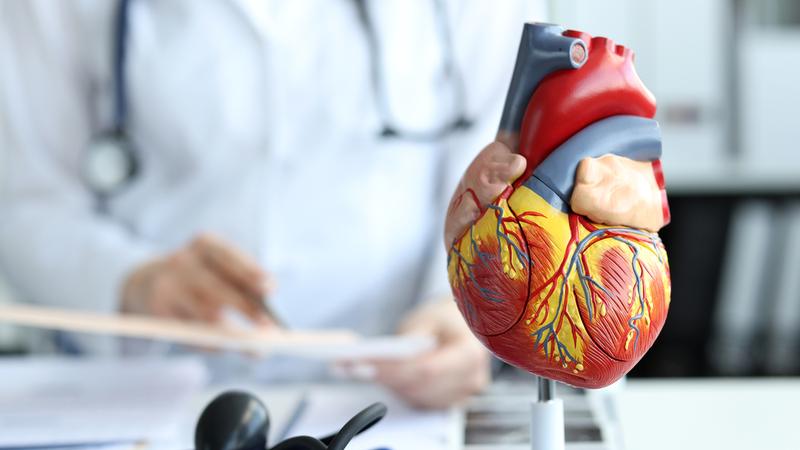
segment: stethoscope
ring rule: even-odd
[[[453,89],[456,114],[454,118],[438,128],[423,130],[413,130],[397,127],[392,119],[391,109],[388,103],[388,98],[384,75],[380,63],[380,50],[374,25],[369,15],[366,5],[366,0],[355,0],[359,21],[367,39],[371,70],[370,71],[372,89],[377,103],[378,113],[382,124],[380,136],[386,138],[394,138],[422,142],[428,142],[437,141],[455,132],[466,130],[472,127],[472,121],[468,118],[466,113],[465,88],[462,74],[455,60],[455,52],[445,6],[442,0],[434,0],[437,32],[443,47],[444,60],[443,65],[444,75]]]
[[[114,38],[112,42],[112,85],[113,105],[111,126],[105,131],[93,137],[88,146],[83,169],[85,182],[97,196],[103,199],[119,190],[136,176],[139,170],[139,162],[135,148],[127,134],[127,98],[125,70],[128,28],[129,0],[120,0],[113,28]]]
[[[136,149],[127,132],[128,104],[126,85],[126,71],[130,0],[119,0],[113,29],[112,66],[113,117],[109,129],[93,137],[87,149],[84,167],[84,178],[89,188],[102,200],[117,192],[136,177],[142,167]],[[354,0],[360,24],[368,41],[371,84],[381,124],[379,136],[385,139],[400,139],[418,142],[430,142],[437,141],[455,132],[469,129],[473,124],[466,114],[465,89],[462,74],[455,61],[453,45],[443,0],[434,0],[438,33],[444,49],[444,74],[452,86],[456,113],[454,118],[438,128],[419,130],[406,129],[395,125],[388,100],[384,74],[380,64],[380,50],[376,31],[368,12],[365,0]]]
[[[347,421],[338,432],[321,438],[302,435],[283,439],[278,443],[270,446],[267,440],[270,426],[269,414],[265,405],[254,395],[240,391],[228,391],[219,395],[208,404],[199,417],[195,430],[195,450],[344,450],[353,438],[370,428],[381,420],[387,414],[387,407],[380,402],[374,403],[359,412]]]

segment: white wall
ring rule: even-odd
[[[798,140],[798,130],[800,126],[800,115],[797,111],[800,102],[800,30],[789,28],[766,28],[750,29],[743,33],[741,68],[742,78],[742,104],[741,119],[744,124],[742,145],[744,162],[749,166],[769,173],[778,172],[800,179],[800,144]]]
[[[734,0],[606,0],[550,0],[551,21],[596,34],[607,35],[637,51],[637,68],[642,78],[659,100],[658,118],[662,126],[665,146],[664,164],[670,191],[739,190],[800,190],[797,130],[800,121],[796,112],[800,95],[800,30],[796,0],[774,0],[764,3],[746,2],[739,28],[734,30]],[[738,52],[734,38],[739,41]]]
[[[0,324],[0,350],[16,347],[20,339],[19,333],[8,325]],[[2,270],[0,270],[0,305],[5,304],[13,300],[3,275]],[[6,138],[6,122],[0,112],[0,146],[7,147]],[[0,148],[0,183],[2,183],[2,179],[4,172],[8,167],[4,158],[5,154],[4,148]],[[2,211],[0,211],[0,220],[2,220]]]

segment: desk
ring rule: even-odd
[[[536,386],[529,375],[524,375],[521,379],[496,381],[483,395],[475,397],[464,407],[432,412],[413,410],[376,385],[357,383],[294,385],[232,385],[237,389],[246,390],[260,397],[268,407],[276,428],[284,428],[285,422],[297,400],[304,395],[310,400],[311,407],[307,409],[291,434],[325,435],[338,428],[349,416],[373,401],[384,401],[389,407],[389,413],[383,423],[352,445],[353,450],[381,448],[440,450],[529,450],[530,404],[536,397]],[[558,394],[565,401],[566,419],[567,450],[614,450],[612,437],[605,435],[613,431],[590,397],[577,390],[560,387]],[[217,385],[198,396],[186,418],[181,436],[192,437],[195,419],[207,402],[225,388]],[[187,440],[177,447],[189,448],[192,442]],[[315,399],[325,407],[314,408]],[[275,441],[274,428],[271,433],[270,442]]]
[[[800,402],[800,379],[765,379],[703,379],[681,380],[630,380],[624,390],[620,392],[617,401],[624,441],[628,450],[676,450],[704,449],[747,450],[763,449],[776,450],[800,450],[800,428],[798,409]]]
[[[102,430],[112,432],[115,425],[138,426],[130,433],[141,433],[147,418],[168,425],[163,431],[163,442],[153,442],[152,449],[191,449],[195,422],[201,410],[213,396],[229,388],[248,390],[262,398],[270,410],[274,434],[284,429],[301,396],[310,392],[311,413],[293,432],[323,434],[338,428],[351,414],[375,400],[390,403],[390,414],[374,437],[393,442],[405,442],[411,428],[416,443],[396,448],[455,449],[466,439],[466,450],[527,449],[529,403],[535,398],[535,385],[530,375],[519,372],[505,373],[484,394],[473,399],[466,409],[428,414],[410,410],[377,386],[351,383],[307,385],[261,385],[244,382],[203,387],[202,365],[180,360],[110,360],[22,358],[0,360],[0,376],[6,389],[0,392],[0,415],[0,424],[10,424],[1,417],[21,419],[37,417],[31,437],[48,430],[40,424],[55,424],[48,415],[69,410],[72,421],[88,417],[106,421]],[[564,399],[567,412],[568,450],[611,450],[619,441],[626,442],[626,450],[693,449],[800,449],[800,436],[797,432],[797,407],[800,403],[800,379],[776,379],[632,380],[604,391],[593,391],[589,394],[561,387],[558,392]],[[195,386],[171,401],[173,407],[153,401],[162,398],[145,395],[148,391],[169,393],[173,397],[181,391],[176,386]],[[321,395],[322,413],[313,414],[314,391]],[[148,415],[137,422],[128,420],[136,412]],[[433,436],[425,445],[414,445],[427,436]],[[80,423],[77,430],[67,429],[71,436],[85,427]],[[374,439],[365,435],[362,444]],[[76,395],[81,399],[80,405],[73,402]],[[598,442],[597,435],[604,435],[603,442]],[[146,433],[155,433],[148,424]],[[21,418],[12,414],[31,414]],[[150,410],[157,408],[158,418]]]
[[[640,380],[633,379],[610,394],[618,416],[625,450],[690,450],[697,449],[754,450],[758,449],[781,450],[800,450],[800,438],[797,409],[800,404],[800,379],[710,379]],[[271,412],[279,422],[296,395],[309,387],[297,386],[273,387],[253,386],[252,391],[272,403]],[[196,416],[208,400],[223,388],[216,387],[198,395],[191,411],[187,412],[184,428],[187,439],[183,448],[189,448]],[[373,387],[351,385],[337,387],[339,391],[351,389],[364,389],[368,392],[376,392]],[[602,448],[585,445],[571,444],[567,449]],[[453,423],[463,427],[463,421],[457,420]],[[451,431],[458,435],[460,430]]]

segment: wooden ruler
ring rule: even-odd
[[[13,324],[48,329],[84,333],[149,339],[203,347],[270,354],[325,355],[325,348],[334,348],[355,343],[360,340],[359,336],[349,331],[341,330],[315,331],[298,331],[281,329],[259,330],[248,330],[220,325],[194,323],[128,314],[105,314],[35,306],[13,304],[0,306],[0,321]]]

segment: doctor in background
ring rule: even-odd
[[[542,17],[536,2],[362,0],[235,1],[143,0],[123,1],[19,1],[0,2],[0,168],[0,268],[22,299],[46,305],[104,312],[127,312],[206,322],[220,322],[224,308],[234,308],[265,327],[279,321],[290,328],[349,328],[366,335],[393,333],[432,333],[440,339],[435,351],[403,361],[370,361],[376,379],[418,407],[442,407],[458,401],[484,387],[488,380],[488,356],[461,320],[449,294],[441,237],[442,221],[450,194],[470,159],[494,137],[523,22]],[[107,143],[121,138],[126,150]],[[271,315],[260,304],[266,297]]]

